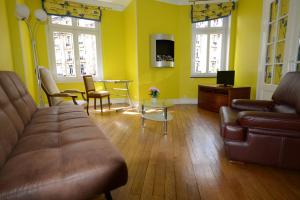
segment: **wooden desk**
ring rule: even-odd
[[[215,112],[219,112],[220,107],[223,106],[231,106],[231,103],[233,99],[250,99],[251,87],[228,87],[213,85],[199,85],[198,88],[198,107],[211,111]]]

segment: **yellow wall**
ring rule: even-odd
[[[103,16],[101,24],[102,57],[103,65],[103,71],[104,79],[126,79],[125,51],[124,20],[124,12],[108,10],[103,11]],[[47,23],[40,25],[37,34],[37,47],[39,63],[42,66],[49,68],[49,61],[47,47]],[[26,56],[26,58],[30,58],[25,61],[28,65],[29,70],[26,70],[31,74],[27,74],[28,80],[28,86],[31,93],[36,97],[36,87],[33,70],[33,65],[31,57],[29,55],[31,51],[28,35],[25,28],[21,28],[21,33],[23,30],[22,39],[23,37],[22,45],[25,46],[25,51],[23,52]],[[72,83],[58,83],[58,85],[61,90],[68,89],[77,89],[84,90],[83,82]],[[25,2],[30,8],[32,13],[36,9],[41,7],[41,1],[37,0],[25,0]],[[97,87],[101,88],[101,85],[97,83]],[[24,25],[22,22],[22,26]]]
[[[6,5],[6,4],[5,0],[0,0],[0,42],[1,46],[0,51],[0,70],[4,71],[5,70],[12,71],[14,70],[13,65],[13,60],[11,50],[10,36],[7,18]]]
[[[7,0],[5,0],[6,4],[6,10],[8,26],[9,26],[12,55],[14,70],[20,77],[22,81],[26,83],[25,80],[25,73],[22,55],[22,50],[20,36],[20,31],[19,24],[15,16],[15,5],[16,5],[15,1]]]
[[[262,8],[263,0],[254,0],[250,1],[246,0],[240,0],[238,3],[237,17],[236,38],[235,63],[234,61],[236,73],[236,81],[237,85],[244,86],[252,86],[252,94],[251,96],[254,100],[256,91],[257,78],[258,66],[260,43],[261,26]]]
[[[192,27],[190,15],[191,10],[191,6],[179,6],[158,2],[154,0],[138,0],[138,51],[139,73],[140,95],[141,99],[149,98],[148,93],[149,87],[153,86],[158,87],[161,91],[161,98],[184,98],[193,99],[197,98],[197,88],[198,84],[216,84],[216,78],[190,78],[191,64],[191,45]],[[175,68],[154,68],[150,66],[150,34],[160,34],[158,33],[169,34],[173,34],[175,39]],[[235,43],[234,34],[233,34],[230,42],[230,57],[229,64],[231,69],[233,69]],[[236,17],[234,12],[232,19],[232,30],[234,33],[235,29]]]
[[[126,79],[133,81],[130,85],[130,88],[131,96],[134,101],[138,101],[139,99],[139,94],[138,87],[139,89],[138,70],[138,64],[137,43],[137,4],[136,0],[132,0],[132,1],[129,6],[128,6],[124,12],[124,23],[125,47],[125,51],[126,59],[125,57],[126,75]]]
[[[149,87],[154,86],[158,87],[161,91],[161,98],[188,98],[195,99],[197,96],[197,84],[215,84],[215,78],[190,78],[191,58],[191,31],[190,6],[179,6],[162,3],[154,0],[133,0],[127,8],[123,12],[111,11],[104,11],[101,25],[103,68],[104,79],[126,79],[133,80],[130,89],[134,100],[149,98],[148,93]],[[240,86],[247,85],[252,86],[252,97],[254,97],[256,84],[259,43],[260,37],[260,24],[261,18],[262,0],[249,1],[245,0],[240,0],[238,4],[238,11],[235,11],[232,16],[230,48],[230,68],[236,70],[236,85]],[[25,82],[33,96],[36,96],[36,87],[33,63],[31,56],[31,49],[28,32],[23,22],[18,23],[15,17],[15,1],[5,0],[1,0],[1,9],[6,6],[7,16],[6,20],[4,11],[0,13],[5,17],[0,17],[0,25],[6,28],[0,34],[5,36],[0,38],[10,38],[12,53],[11,58],[5,55],[6,62],[11,66],[7,69],[13,70],[12,66]],[[175,67],[159,69],[150,66],[150,35],[160,33],[173,34],[175,38]],[[38,55],[40,65],[49,67],[47,47],[47,42],[46,25],[41,25],[38,31],[37,41]],[[60,83],[58,84],[61,89],[77,88],[83,90],[83,82],[78,83]],[[37,0],[18,0],[20,3],[24,1],[33,10],[41,7],[41,1]],[[7,22],[10,30],[10,35],[8,35]],[[8,49],[10,48],[10,44],[6,43]],[[20,42],[20,35],[22,39]]]
[[[152,86],[159,88],[161,92],[161,98],[179,98],[179,86],[180,66],[178,65],[179,61],[178,61],[181,56],[183,52],[177,47],[177,43],[180,39],[178,32],[178,26],[177,22],[179,17],[178,15],[179,7],[175,5],[173,5],[162,3],[152,0],[137,0],[138,22],[138,56],[139,78],[139,86],[140,98],[143,99],[149,98],[149,93],[148,89]],[[159,33],[168,34],[174,34],[175,42],[175,68],[155,68],[151,67],[150,54],[150,38],[151,34],[161,34]]]

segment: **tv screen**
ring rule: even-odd
[[[226,86],[228,85],[232,85],[233,87],[234,83],[235,71],[218,71],[217,74],[217,84],[221,84]]]

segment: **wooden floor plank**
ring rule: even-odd
[[[140,199],[147,200],[161,200],[214,199],[234,200],[253,199],[285,199],[292,200],[300,199],[300,172],[274,168],[251,164],[242,164],[230,163],[226,157],[223,147],[223,142],[219,132],[219,114],[210,112],[200,109],[195,105],[177,105],[170,110],[175,118],[169,122],[169,127],[167,136],[163,132],[163,126],[161,122],[146,121],[146,127],[142,129],[140,115],[137,111],[124,112],[106,111],[102,114],[98,112],[91,112],[91,117],[119,150],[125,158],[128,166],[129,174],[128,184],[112,192],[113,199],[118,200],[136,200]],[[101,200],[105,198],[101,196],[96,200]]]

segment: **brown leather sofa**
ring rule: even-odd
[[[71,200],[91,199],[100,194],[105,193],[107,198],[110,199],[110,191],[127,183],[127,167],[123,158],[106,137],[88,117],[81,106],[66,106],[62,107],[58,106],[47,108],[38,109],[28,92],[14,72],[0,72],[0,199],[11,199],[34,200],[40,199]]]
[[[300,169],[300,161],[299,157],[300,149],[300,72],[291,72],[286,74],[274,93],[271,101],[233,100],[232,107],[223,107],[220,109],[221,129],[221,134],[224,139],[224,148],[229,159],[239,161],[256,163],[292,169]]]

